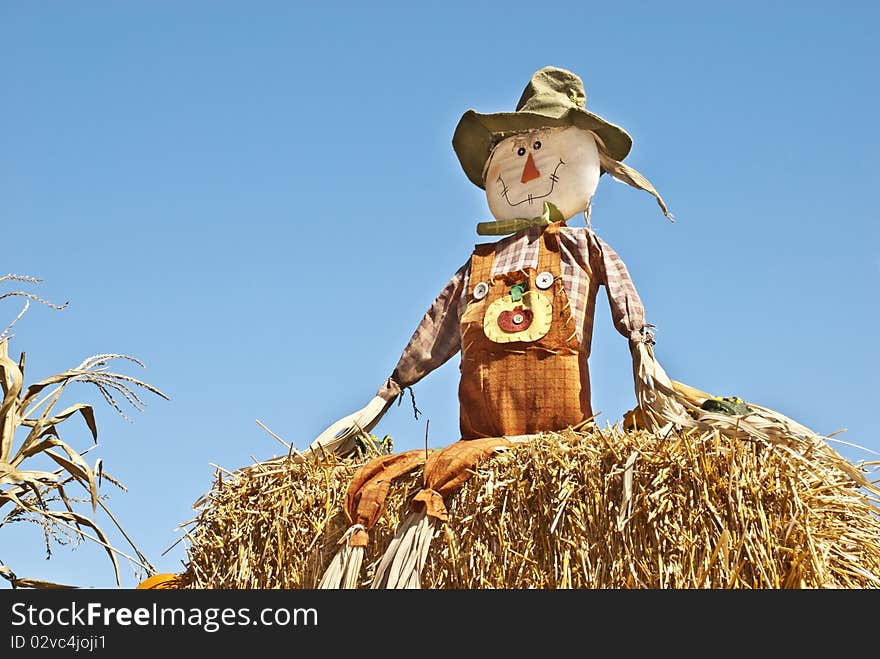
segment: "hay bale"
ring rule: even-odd
[[[869,464],[851,464],[826,443],[795,438],[779,443],[724,439],[719,433],[687,431],[662,436],[646,431],[625,432],[616,426],[581,432],[549,433],[491,456],[447,502],[449,520],[438,525],[422,575],[422,587],[439,589],[528,588],[880,588],[880,511],[877,486],[866,477]],[[229,473],[218,470],[213,488],[197,504],[198,515],[186,537],[191,544],[179,586],[183,588],[316,588],[349,524],[342,511],[350,478],[363,461],[331,458],[320,464],[296,464],[282,457]],[[365,550],[359,587],[369,588],[375,569],[422,483],[421,467],[394,482]]]

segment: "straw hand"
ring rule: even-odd
[[[305,458],[312,460],[318,459],[323,455],[329,454],[346,455],[355,449],[357,437],[364,433],[368,433],[378,422],[388,406],[387,401],[377,395],[363,408],[338,420],[326,428],[301,454]]]

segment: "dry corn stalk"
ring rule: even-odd
[[[16,362],[9,357],[9,330],[21,318],[30,300],[35,300],[57,309],[64,308],[27,293],[16,291],[0,297],[18,296],[28,298],[24,308],[0,336],[0,384],[4,393],[0,409],[0,509],[10,506],[0,518],[0,529],[5,524],[18,521],[33,521],[43,526],[48,551],[52,539],[58,540],[61,536],[93,541],[104,547],[109,556],[119,584],[118,554],[149,572],[154,570],[146,558],[131,541],[97,492],[103,479],[121,488],[123,486],[104,470],[99,458],[92,467],[83,457],[88,450],[79,451],[61,439],[60,424],[74,416],[81,416],[96,444],[98,431],[92,406],[81,403],[70,405],[60,411],[55,409],[67,387],[74,382],[87,383],[97,388],[107,403],[124,417],[121,400],[142,411],[144,402],[138,391],[145,390],[164,398],[168,397],[156,388],[138,379],[108,370],[109,362],[122,360],[144,366],[139,360],[125,354],[103,354],[90,357],[74,368],[43,379],[28,386],[24,382],[25,353]],[[131,556],[113,546],[94,518],[99,507],[107,514],[131,546],[137,556]],[[17,578],[8,566],[0,566],[0,573],[16,587],[46,588],[65,587],[36,579]],[[47,459],[58,467],[52,471],[25,468],[41,459]],[[41,280],[8,274],[0,279],[36,283]],[[85,491],[85,500],[67,491],[74,483]],[[75,510],[80,502],[90,503],[91,515]]]

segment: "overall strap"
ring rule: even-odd
[[[471,263],[469,279],[469,291],[466,292],[471,294],[475,285],[480,282],[490,283],[495,259],[495,243],[483,243],[475,246],[471,259]]]
[[[536,269],[537,273],[548,271],[552,272],[557,277],[561,275],[561,265],[560,246],[558,232],[560,227],[564,226],[564,222],[555,222],[547,226],[542,232],[540,238],[538,258]]]

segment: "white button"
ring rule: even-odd
[[[525,317],[521,314],[515,314],[512,319],[514,324],[518,325],[522,323]]]
[[[473,295],[474,299],[479,300],[483,299],[488,294],[489,288],[488,284],[485,282],[480,282],[473,288]]]
[[[540,289],[547,289],[552,285],[554,281],[554,277],[552,273],[548,271],[544,271],[539,274],[536,278],[536,286]]]

